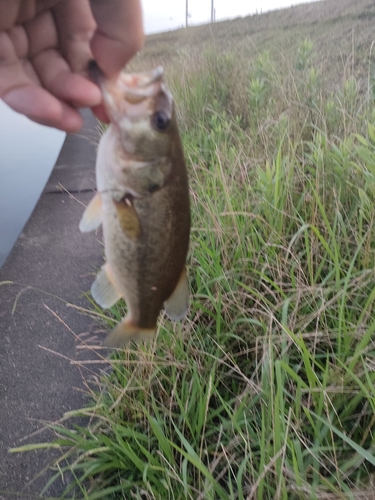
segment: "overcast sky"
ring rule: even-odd
[[[160,31],[165,31],[178,28],[185,24],[185,16],[186,0],[142,0],[143,5],[145,28],[147,34]],[[302,3],[307,3],[312,0],[214,0],[215,11],[217,20],[232,18],[240,16],[244,16],[258,12],[264,12]],[[189,21],[192,24],[200,24],[210,21],[211,11],[211,0],[188,0],[190,18]]]

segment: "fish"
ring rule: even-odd
[[[127,314],[103,342],[109,348],[121,348],[127,341],[151,338],[156,334],[158,318],[163,307],[170,320],[179,321],[187,315],[189,303],[189,288],[186,266],[191,224],[188,175],[176,115],[174,100],[164,81],[164,71],[162,67],[140,73],[122,73],[116,81],[106,79],[96,62],[92,61],[89,65],[90,78],[102,89],[104,107],[111,123],[100,139],[97,153],[96,170],[97,192],[84,211],[79,227],[81,232],[95,231],[102,225],[105,251],[105,262],[92,285],[91,293],[95,301],[103,308],[110,308],[122,297],[127,304]]]

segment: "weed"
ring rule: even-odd
[[[192,295],[190,317],[176,326],[162,318],[157,338],[152,343],[128,346],[111,357],[112,373],[103,377],[97,391],[92,393],[93,406],[75,413],[92,418],[86,427],[51,426],[57,437],[51,445],[65,451],[57,463],[56,477],[73,471],[82,490],[82,498],[193,499],[348,499],[373,497],[375,464],[374,453],[375,313],[375,232],[373,211],[375,191],[375,131],[370,103],[373,87],[364,92],[360,78],[354,74],[333,83],[325,77],[326,52],[309,36],[284,48],[264,39],[261,44],[256,24],[251,44],[247,35],[251,19],[185,31],[175,50],[164,54],[164,65],[175,96],[190,173],[193,222],[189,262],[189,272]],[[316,29],[336,34],[338,19],[352,19],[353,4],[335,2],[335,21],[329,18]],[[158,43],[164,46],[169,35],[164,33],[134,64],[135,69],[152,64],[156,57]],[[179,51],[178,45],[201,33],[200,46]],[[280,38],[279,25],[285,31],[286,22],[275,16],[274,35]],[[219,38],[208,35],[226,32],[225,52]],[[269,21],[271,15],[257,16],[258,26]],[[315,9],[327,9],[333,2],[324,2]],[[117,318],[123,314],[121,307],[113,310]],[[232,25],[237,36],[228,37]]]

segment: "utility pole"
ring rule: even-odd
[[[211,23],[215,22],[214,21],[214,16],[215,18],[214,13],[215,12],[214,5],[214,0],[211,0]]]
[[[188,27],[188,0],[186,0],[186,11],[185,15],[186,21],[186,27]]]

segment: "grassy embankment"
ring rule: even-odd
[[[89,426],[73,432],[62,426],[55,426],[64,455],[57,476],[67,469],[80,481],[81,498],[194,499],[374,499],[375,347],[375,229],[374,225],[375,173],[375,69],[372,62],[375,10],[370,1],[356,1],[328,2],[151,37],[131,69],[144,69],[162,63],[175,97],[190,174],[193,225],[188,266],[192,292],[190,316],[180,325],[173,325],[163,317],[155,343],[128,347],[112,359],[113,370],[93,396],[93,405],[84,412],[92,417]],[[112,317],[120,318],[124,311],[114,307]]]

